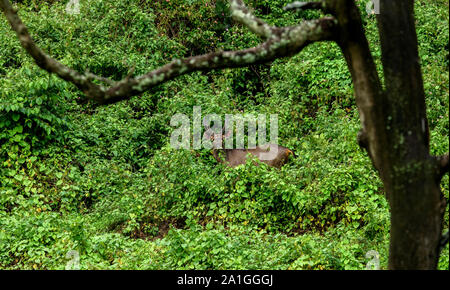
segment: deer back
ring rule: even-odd
[[[279,168],[288,162],[290,155],[294,155],[292,151],[285,147],[274,144],[268,144],[264,146],[258,146],[253,149],[213,149],[213,155],[217,161],[228,165],[232,167],[235,167],[241,164],[245,164],[249,154],[251,154],[262,162],[270,166],[274,167]],[[220,157],[219,151],[224,151],[224,158]]]

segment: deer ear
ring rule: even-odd
[[[213,138],[214,133],[212,129],[211,130],[210,126],[206,125],[204,125],[205,130],[204,135],[205,136],[210,139]]]

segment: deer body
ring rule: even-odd
[[[285,147],[274,144],[269,144],[262,146],[258,146],[253,149],[213,149],[213,154],[215,159],[219,162],[230,166],[235,167],[241,164],[245,164],[248,154],[250,154],[254,156],[262,162],[272,167],[279,168],[288,162],[290,154],[294,156],[293,152],[289,149]],[[223,151],[225,156],[224,157],[224,161],[219,155],[219,151]]]

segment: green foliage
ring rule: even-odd
[[[25,68],[18,71],[24,76],[21,82],[17,82],[13,85],[4,79],[1,85],[4,89],[2,91],[0,107],[0,128],[3,132],[0,136],[0,141],[3,141],[2,152],[8,152],[9,157],[16,159],[12,154],[20,152],[18,148],[11,150],[11,147],[20,147],[23,151],[28,152],[35,148],[39,148],[50,142],[63,142],[61,131],[67,129],[67,124],[63,115],[63,111],[65,108],[61,106],[61,102],[64,98],[59,95],[60,91],[64,91],[67,87],[64,83],[54,77],[46,77],[42,78],[43,73],[35,69],[34,73],[29,68]]]
[[[0,16],[0,269],[64,269],[69,259],[65,256],[71,249],[80,252],[80,269],[364,269],[369,259],[364,255],[371,250],[379,251],[381,268],[387,267],[390,222],[388,204],[383,195],[382,185],[366,153],[360,150],[356,141],[359,123],[350,76],[338,46],[328,43],[315,43],[294,57],[247,68],[190,74],[157,87],[142,95],[111,106],[101,106],[88,102],[76,88],[40,70],[24,52],[4,18]],[[175,58],[224,49],[242,49],[256,44],[261,40],[230,19],[227,1],[170,0],[165,1],[109,0],[81,0],[81,15],[67,15],[64,10],[67,1],[28,1],[18,1],[20,14],[36,41],[44,50],[68,66],[118,80],[126,76],[134,66],[134,75],[142,74]],[[170,148],[170,117],[177,113],[192,115],[193,106],[202,106],[202,114],[278,113],[280,144],[293,150],[297,156],[279,171],[252,160],[234,169],[218,164],[208,150],[175,150]],[[417,28],[431,132],[431,150],[434,155],[448,152],[449,123],[448,118],[448,1],[416,1]],[[282,8],[289,0],[247,1],[259,16],[274,25],[284,26],[319,17],[319,11],[285,12]],[[381,73],[379,43],[375,17],[367,15],[360,0],[362,15],[373,54]],[[448,269],[448,245],[440,257],[439,269]],[[448,204],[449,177],[445,176],[441,184]],[[448,229],[448,205],[443,226]]]

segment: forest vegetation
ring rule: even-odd
[[[367,153],[357,144],[360,123],[351,76],[339,46],[331,42],[318,42],[310,45],[294,56],[243,68],[193,72],[161,84],[142,94],[110,105],[102,105],[91,101],[73,85],[39,68],[22,47],[4,16],[0,14],[0,269],[65,269],[72,251],[78,251],[81,269],[365,269],[375,256],[365,255],[377,251],[381,269],[388,269],[390,229],[390,213],[382,182]],[[24,0],[13,2],[36,43],[47,53],[64,64],[81,72],[87,71],[118,81],[130,75],[142,75],[173,60],[220,50],[244,49],[261,43],[259,37],[231,18],[226,0],[80,0],[80,14],[66,13],[67,0]],[[171,116],[180,113],[192,116],[194,106],[201,106],[202,114],[279,114],[279,144],[292,150],[296,156],[279,169],[251,162],[232,168],[217,162],[210,150],[175,150],[170,146]],[[414,8],[430,136],[430,152],[437,156],[449,151],[449,0],[416,0]],[[320,10],[286,11],[282,8],[291,0],[246,0],[256,15],[272,25],[286,26],[322,16]],[[382,71],[380,41],[375,16],[366,13],[366,1],[357,1],[377,70]],[[440,185],[446,202],[443,227],[446,232],[449,226],[449,177],[446,173]],[[449,269],[449,244],[440,253],[438,269]]]

